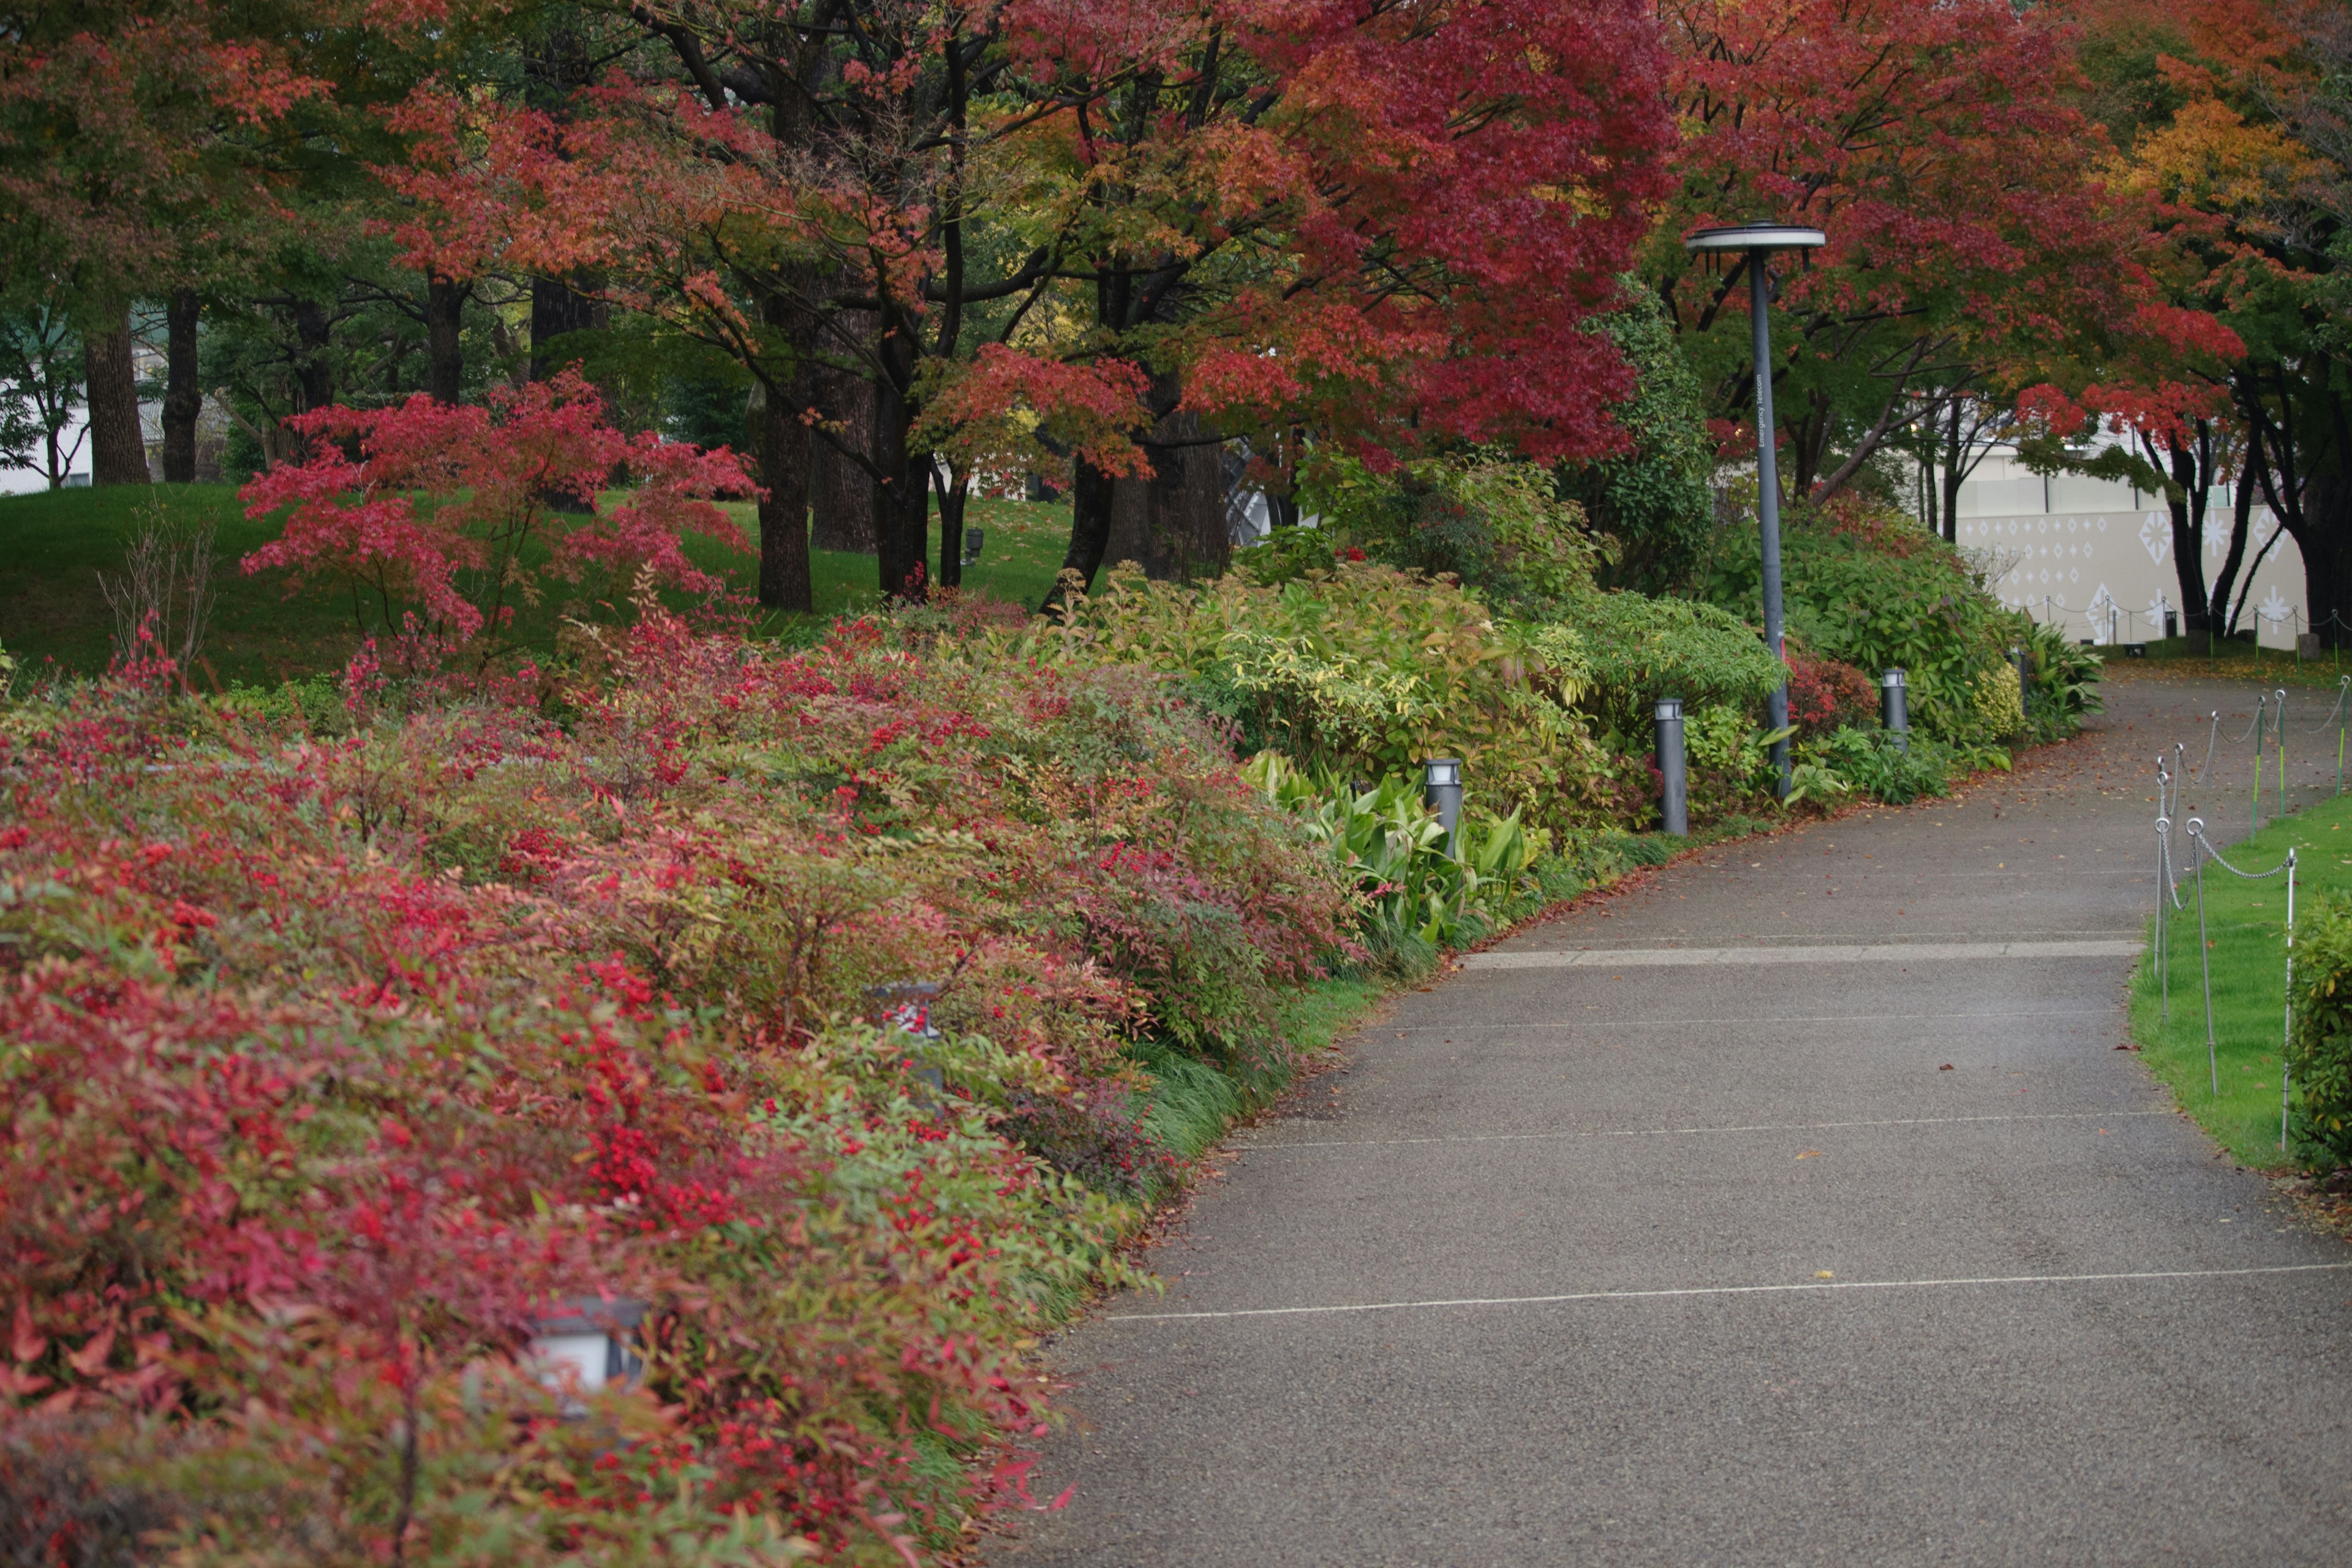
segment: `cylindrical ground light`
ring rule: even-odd
[[[2029,703],[2029,653],[2026,645],[2021,643],[2012,646],[2010,651],[2018,679],[2020,692],[2020,709],[2021,717],[2027,713]]]
[[[1889,668],[1882,672],[1882,714],[1884,726],[1898,748],[1908,752],[1906,671],[1901,668]]]
[[[1660,698],[1654,705],[1656,760],[1663,783],[1662,805],[1662,828],[1666,835],[1687,836],[1687,797],[1683,707],[1679,698]]]
[[[1458,822],[1464,790],[1461,762],[1455,758],[1431,759],[1424,763],[1424,803],[1434,810],[1446,834],[1447,852],[1450,858],[1458,858]]]

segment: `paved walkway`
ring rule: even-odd
[[[1055,1347],[1080,1421],[1050,1445],[1036,1489],[1075,1498],[994,1551],[999,1567],[1886,1563],[2346,1564],[2352,1554],[2352,1250],[2294,1226],[2259,1176],[2232,1170],[2126,1053],[2122,992],[2155,890],[2148,756],[2178,737],[2196,766],[2215,707],[2229,735],[2247,727],[2252,689],[2119,683],[2095,734],[1958,802],[1867,814],[1697,856],[1605,905],[1523,933],[1370,1028],[1297,1114],[1257,1127],[1154,1262],[1169,1292],[1123,1299]],[[2219,755],[2201,804],[2223,845],[2244,834],[2250,742]],[[2335,745],[2290,734],[2299,786],[2334,785]],[[2328,701],[2298,691],[2289,710],[2310,723]]]

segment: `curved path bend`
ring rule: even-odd
[[[2126,1051],[2125,986],[2155,891],[2149,754],[2179,738],[2196,764],[2214,708],[2231,734],[2247,727],[2252,686],[2118,681],[2093,733],[1956,801],[1865,813],[1691,857],[1632,892],[1523,932],[1370,1026],[1291,1114],[1252,1128],[1152,1262],[1171,1289],[1121,1299],[1055,1345],[1077,1420],[1048,1446],[1036,1491],[1075,1496],[992,1550],[998,1568],[1371,1568],[1375,1565],[2063,1563],[2347,1564],[2352,1553],[2352,1249],[2297,1226],[2260,1176],[2231,1168]],[[2209,779],[2214,818],[2242,834],[2249,748],[2223,748]],[[2297,788],[2333,787],[2335,758],[2307,746]],[[2327,697],[2303,691],[2289,710],[2310,723]]]

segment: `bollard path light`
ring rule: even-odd
[[[1423,765],[1423,803],[1434,810],[1446,835],[1448,856],[1458,858],[1458,822],[1464,790],[1461,762],[1456,759],[1445,758],[1426,761]]]
[[[1898,749],[1908,752],[1906,671],[1900,667],[1885,669],[1882,674],[1882,717],[1884,728],[1894,739]]]
[[[1662,830],[1667,835],[1688,836],[1687,802],[1683,705],[1679,698],[1660,698],[1654,705],[1656,762],[1662,779]]]
[[[1685,249],[1696,255],[1742,254],[1750,274],[1751,351],[1756,382],[1761,586],[1766,641],[1776,658],[1785,662],[1779,519],[1780,502],[1771,393],[1772,363],[1769,326],[1770,287],[1766,257],[1779,250],[1810,251],[1825,244],[1827,236],[1818,228],[1772,223],[1699,229],[1685,237]],[[1776,733],[1788,728],[1788,689],[1786,679],[1768,699],[1768,728]],[[1789,743],[1785,736],[1773,742],[1771,755],[1783,798],[1792,787]]]

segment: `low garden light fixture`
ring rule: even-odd
[[[1897,748],[1907,752],[1907,676],[1904,668],[1887,668],[1882,674],[1882,716],[1884,728],[1893,738]]]
[[[1458,852],[1457,826],[1464,791],[1462,763],[1458,759],[1442,758],[1425,761],[1423,766],[1423,803],[1434,810],[1446,835],[1448,855],[1453,856]]]
[[[1774,439],[1769,312],[1770,291],[1767,257],[1776,250],[1808,252],[1827,243],[1822,229],[1782,224],[1754,224],[1699,229],[1685,237],[1685,249],[1696,255],[1741,254],[1748,266],[1759,455],[1759,498],[1763,609],[1766,640],[1777,658],[1785,660],[1779,521],[1779,486]],[[1788,728],[1788,691],[1786,681],[1768,699],[1768,728],[1776,733]],[[1781,796],[1788,795],[1791,781],[1789,744],[1785,736],[1773,742],[1772,754]]]
[[[565,1393],[592,1394],[610,1385],[633,1384],[643,1371],[643,1362],[636,1352],[636,1335],[647,1310],[646,1302],[627,1298],[577,1298],[542,1317],[527,1352],[547,1386]],[[584,1406],[566,1406],[568,1416],[585,1414]]]
[[[1659,698],[1654,704],[1656,764],[1662,779],[1662,831],[1669,836],[1686,836],[1688,831],[1684,708],[1680,698]]]

